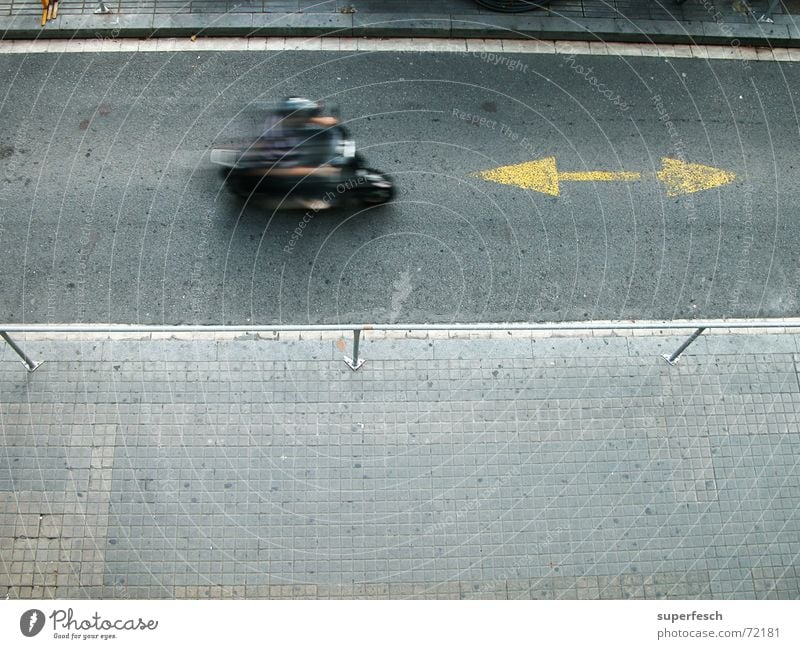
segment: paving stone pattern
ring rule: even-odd
[[[368,361],[355,373],[341,361],[342,340],[301,340],[26,342],[27,351],[48,362],[29,375],[7,347],[0,354],[0,597],[165,597],[587,599],[660,598],[797,598],[800,594],[800,397],[797,336],[705,336],[672,368],[656,355],[681,339],[656,337],[365,340],[361,351]]]
[[[438,15],[477,17],[484,15],[503,15],[481,7],[471,0],[329,0],[103,0],[115,14],[192,14],[249,13],[253,14],[298,12],[305,13],[337,13],[354,9],[354,15],[391,14],[408,17]],[[552,0],[549,10],[537,10],[524,15],[538,17],[561,16],[569,18],[618,18],[673,21],[684,20],[714,22],[723,19],[727,22],[747,22],[749,17],[741,11],[743,3],[730,0],[690,0],[678,6],[671,0]],[[0,15],[41,15],[40,0],[0,0]],[[76,15],[92,14],[98,7],[98,0],[59,0],[59,14]],[[770,0],[748,0],[753,11],[766,10]],[[800,10],[796,1],[782,3],[776,13]]]

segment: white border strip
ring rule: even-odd
[[[268,340],[289,339],[337,339],[358,329],[372,338],[490,338],[531,337],[687,335],[699,328],[706,328],[706,334],[739,334],[762,335],[769,334],[800,335],[800,318],[779,319],[732,319],[653,321],[600,321],[528,323],[522,322],[500,323],[388,324],[273,325],[136,325],[94,323],[90,324],[0,324],[0,331],[18,336],[22,340],[96,340],[101,339],[134,340],[225,340],[251,338]]]
[[[125,333],[182,332],[269,332],[292,331],[337,331],[346,330],[421,331],[444,330],[484,331],[493,330],[505,331],[514,330],[533,331],[537,330],[634,329],[736,328],[749,329],[800,328],[800,318],[742,319],[681,319],[665,321],[651,320],[604,320],[548,322],[450,323],[357,323],[297,325],[247,324],[225,325],[168,325],[81,323],[63,323],[59,324],[41,323],[0,323],[0,330],[7,333],[20,332],[86,333],[91,332]]]
[[[274,51],[342,51],[443,52],[469,53],[479,57],[484,53],[586,55],[679,58],[722,59],[800,62],[800,49],[786,48],[644,44],[578,41],[543,41],[532,39],[478,39],[408,38],[299,37],[198,37],[194,40],[187,38],[119,39],[115,40],[106,38],[76,39],[0,40],[0,54],[114,52]]]

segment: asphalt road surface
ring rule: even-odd
[[[795,316],[800,315],[800,192],[797,185],[799,65],[716,60],[520,55],[513,67],[465,53],[279,52],[0,55],[0,165],[0,322],[173,323],[287,323],[548,321]],[[258,121],[257,102],[295,93],[338,102],[360,147],[374,166],[393,175],[400,187],[395,203],[383,207],[319,212],[302,227],[303,212],[279,213],[228,194],[207,158],[210,147],[243,135]],[[559,173],[558,195],[484,179],[477,172],[553,157]],[[727,173],[724,185],[672,196],[662,175],[663,157],[711,166]]]

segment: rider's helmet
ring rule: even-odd
[[[295,118],[309,119],[318,116],[322,113],[322,106],[321,102],[317,102],[301,97],[287,97],[281,101],[278,107],[278,111],[281,115],[288,116]]]

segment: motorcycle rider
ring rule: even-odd
[[[298,97],[291,97],[282,101],[278,108],[270,114],[259,137],[253,147],[253,153],[266,162],[271,162],[270,167],[293,170],[289,175],[300,176],[307,172],[297,166],[307,167],[323,165],[329,161],[330,147],[332,136],[331,129],[340,123],[336,117],[324,115],[322,103]]]
[[[279,183],[286,192],[302,187],[304,193],[314,196],[324,194],[325,181],[339,172],[330,162],[335,155],[333,148],[334,134],[333,129],[341,123],[336,117],[323,114],[324,108],[322,103],[299,97],[288,97],[268,116],[261,133],[245,156],[251,165],[250,175],[269,177],[272,184]]]

